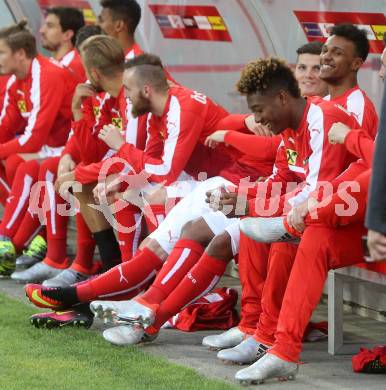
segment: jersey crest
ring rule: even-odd
[[[22,113],[26,113],[27,111],[26,101],[24,100],[19,100],[17,103],[19,111]]]
[[[297,158],[298,154],[295,150],[290,149],[286,149],[287,161],[289,165],[296,165]]]

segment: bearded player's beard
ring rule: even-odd
[[[140,93],[135,103],[132,103],[132,108],[131,112],[134,118],[136,118],[142,115],[149,113],[151,109],[150,101]]]

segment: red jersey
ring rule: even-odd
[[[0,108],[2,108],[6,91],[7,84],[10,77],[9,75],[0,75]]]
[[[165,181],[165,185],[173,183],[179,176],[189,162],[197,144],[203,144],[207,136],[213,133],[217,122],[229,114],[223,108],[217,105],[204,95],[183,87],[177,86],[169,89],[168,98],[163,114],[159,117],[149,114],[147,124],[148,139],[145,150],[141,151],[128,144],[123,145],[117,154],[128,162],[137,174],[144,170],[150,175],[150,182],[161,182]]]
[[[134,43],[130,48],[126,50],[125,55],[125,59],[128,60],[136,57],[144,53],[140,46],[136,43]]]
[[[357,128],[361,128],[365,131],[374,139],[376,135],[378,123],[378,117],[374,106],[372,102],[368,97],[364,91],[357,86],[356,86],[330,101],[339,104],[355,116],[358,124]],[[327,100],[331,100],[329,95],[322,99]]]
[[[65,55],[62,59],[58,61],[63,68],[68,71],[68,83],[72,85],[71,89],[75,90],[77,84],[85,82],[87,78],[85,72],[81,58],[77,50],[73,49]]]
[[[126,107],[123,87],[118,96],[114,98],[108,94],[105,94],[99,107],[99,112],[95,116],[94,105],[94,99],[86,99],[82,106],[83,117],[79,121],[73,122],[74,138],[78,148],[81,151],[82,163],[86,165],[99,161],[105,157],[109,147],[103,142],[99,140],[98,136],[101,129],[106,125],[112,124],[123,130],[126,124],[126,119],[124,115]]]
[[[360,129],[352,129],[346,137],[344,143],[348,151],[360,160],[354,162],[340,175],[332,182],[335,191],[341,182],[354,180],[358,175],[371,167],[374,153],[374,139],[377,131],[378,123],[378,117],[376,111],[372,102],[362,90],[358,87],[354,87],[342,95],[332,101],[339,103],[349,111],[353,113],[359,125]]]
[[[149,113],[146,126],[147,132],[147,140],[144,152],[128,142],[122,146],[116,155],[128,162],[134,172],[139,173],[144,170],[150,175],[149,180],[153,182],[161,182],[165,181],[166,185],[174,182],[185,168],[194,152],[197,143],[203,144],[207,136],[215,131],[215,125],[222,118],[228,115],[224,109],[214,103],[206,96],[185,88],[177,86],[169,89],[167,102],[163,114],[159,117]],[[76,170],[76,179],[83,183],[89,182],[87,177],[82,177]]]
[[[332,180],[340,174],[348,164],[350,156],[344,145],[331,145],[328,140],[328,132],[334,122],[342,122],[353,128],[358,127],[355,118],[339,105],[331,102],[325,102],[318,105],[308,100],[300,125],[296,130],[288,129],[281,134],[282,140],[279,147],[273,174],[261,187],[257,186],[256,189],[261,199],[250,199],[249,204],[249,215],[254,216],[260,216],[260,212],[266,210],[272,194],[273,183],[281,183],[281,193],[287,192],[287,183],[298,183],[295,189],[281,197],[275,214],[280,215],[284,210],[287,201],[290,206],[294,207],[304,202],[317,187],[318,182]]]
[[[229,166],[221,171],[219,175],[229,180],[238,186],[240,179],[249,177],[251,181],[264,179],[272,174],[272,170],[277,152],[277,150],[281,140],[280,136],[268,137],[242,133],[237,131],[228,131],[225,136],[225,142],[226,144],[234,147],[242,153],[240,157]]]
[[[4,159],[14,153],[37,153],[44,145],[55,147],[63,146],[67,140],[71,125],[71,106],[72,92],[66,82],[67,72],[39,54],[32,62],[29,72],[25,79],[19,80],[13,75],[10,79],[1,117],[0,130],[0,158]],[[15,139],[17,133],[23,133]]]
[[[125,134],[126,142],[129,142],[138,147],[143,149],[146,139],[145,128],[140,120],[132,118],[131,111],[122,89],[117,99],[103,92],[92,98],[86,99],[82,106],[83,114],[82,120],[73,123],[73,128],[76,129],[77,136],[69,141],[63,154],[70,153],[77,162],[82,162],[81,166],[79,166],[78,173],[81,177],[86,176],[91,181],[97,180],[99,171],[94,165],[88,166],[113,155],[115,151],[109,149],[103,141],[99,140],[98,135],[100,130],[104,125],[113,124],[122,129]],[[142,49],[135,43],[124,53],[127,60],[143,53]]]

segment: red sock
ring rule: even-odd
[[[179,312],[183,308],[211,291],[218,282],[225,271],[227,264],[225,261],[209,256],[205,251],[198,263],[191,269],[174,290],[160,305],[157,312],[155,324],[153,324],[154,328],[158,329],[171,317]]]
[[[148,205],[145,209],[145,219],[148,229],[149,233],[153,232],[165,218],[166,215],[165,210],[165,205]]]
[[[205,248],[195,241],[186,239],[180,239],[175,245],[173,250],[161,269],[152,285],[141,298],[151,304],[160,304],[176,287],[181,281],[190,269],[195,265],[202,255]]]
[[[32,185],[37,181],[38,177],[39,163],[35,160],[30,160],[20,164],[13,182],[10,194],[7,200],[2,221],[0,225],[0,234],[4,235],[10,238],[13,238],[21,223],[28,208],[30,194]]]
[[[4,207],[5,205],[7,197],[8,198],[10,190],[11,190],[6,177],[5,169],[4,165],[0,163],[0,202]]]
[[[20,251],[29,245],[29,244],[36,235],[41,233],[45,230],[40,224],[39,218],[35,215],[33,215],[28,211],[27,211],[13,239],[13,243],[17,251]]]
[[[44,207],[47,230],[47,253],[45,261],[48,265],[57,268],[67,268],[68,262],[66,255],[67,234],[68,216],[59,214],[58,211],[65,208],[67,203],[60,195],[55,192],[54,185],[57,176],[58,158],[54,158],[46,160],[42,164],[39,173],[39,179],[46,184],[43,191],[41,191],[41,203]]]
[[[91,232],[86,223],[81,213],[77,213],[76,216],[77,238],[77,253],[71,267],[77,271],[86,274],[93,274],[93,258],[96,244],[92,236]]]
[[[35,191],[31,191],[29,204],[28,211],[26,212],[18,230],[17,231],[13,239],[14,245],[17,251],[20,251],[29,245],[32,240],[38,233],[46,239],[46,230],[39,219],[38,209],[37,211],[36,208],[39,207],[40,197],[40,192],[37,188]],[[40,165],[39,174],[39,181],[42,181],[40,174],[42,167],[44,163]]]
[[[118,233],[118,241],[120,248],[123,263],[124,262],[130,260],[137,251],[141,235],[141,210],[137,207],[133,205],[125,203],[126,207],[119,211],[113,214],[118,222],[117,235]],[[120,201],[118,204],[121,205]]]
[[[163,263],[161,259],[150,250],[145,248],[131,259],[131,260],[118,265],[98,277],[78,286],[77,289],[77,296],[81,302],[88,302],[97,299],[112,299],[123,294],[129,294],[133,292],[134,296],[155,276],[157,271],[161,268]]]

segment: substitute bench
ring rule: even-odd
[[[333,355],[344,352],[343,347],[343,283],[347,280],[354,280],[360,283],[369,283],[373,289],[373,287],[385,291],[386,287],[386,275],[358,267],[352,266],[329,271],[328,276],[328,352]]]

